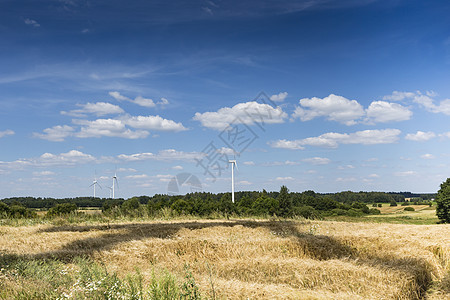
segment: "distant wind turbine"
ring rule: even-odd
[[[99,184],[96,178],[97,177],[94,177],[94,181],[93,182],[90,186],[90,187],[93,186],[93,190],[94,198],[96,197],[96,185],[97,185],[102,189],[101,185]]]
[[[234,191],[234,166],[236,166],[236,168],[238,171],[236,159],[232,159],[234,160],[229,160],[229,163],[231,163],[232,170],[231,174],[232,172],[232,177],[231,181],[232,187],[232,200],[233,204],[235,202]]]
[[[108,198],[112,198],[112,192],[113,188],[112,187],[108,187],[110,190],[110,197]]]
[[[114,176],[112,178],[112,197],[114,200],[115,196],[115,186],[116,184],[118,189],[119,188],[116,172],[115,172]]]

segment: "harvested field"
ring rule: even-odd
[[[55,258],[71,267],[74,257],[88,257],[104,266],[109,272],[124,277],[139,268],[145,282],[156,272],[168,271],[179,278],[183,277],[185,265],[188,265],[203,296],[207,298],[230,299],[423,299],[450,299],[450,225],[416,225],[357,223],[314,221],[261,221],[237,220],[191,221],[186,221],[54,226],[44,225],[17,227],[0,226],[0,250],[3,265],[17,260],[42,261]],[[13,297],[18,283],[7,276],[2,276],[0,282],[5,291],[3,297]]]

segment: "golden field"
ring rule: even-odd
[[[166,270],[182,278],[185,264],[189,265],[203,298],[230,299],[450,299],[450,225],[416,225],[361,223],[322,221],[236,220],[178,220],[172,221],[130,222],[107,224],[8,226],[0,226],[0,253],[3,258],[34,260],[56,259],[71,267],[73,258],[80,256],[88,257],[104,266],[109,272],[124,276],[139,269],[145,281],[155,272]],[[0,278],[0,288],[12,290],[32,286],[32,282],[14,280],[5,275]]]

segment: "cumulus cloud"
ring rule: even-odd
[[[166,131],[172,131],[176,132],[188,130],[181,124],[183,123],[178,123],[172,120],[164,119],[158,115],[156,116],[130,116],[123,118],[123,122],[127,125],[134,128],[151,130]]]
[[[327,120],[340,122],[346,125],[355,125],[357,120],[364,116],[365,113],[362,105],[355,100],[350,100],[343,97],[332,94],[324,98],[319,98],[315,97],[311,98],[304,98],[299,101],[300,106],[297,106],[292,116],[293,119],[298,118],[302,121],[308,121],[318,117],[326,117]]]
[[[74,135],[79,138],[87,138],[96,137],[96,138],[104,136],[111,137],[117,137],[131,139],[135,139],[144,138],[150,135],[148,131],[141,130],[133,131],[126,127],[124,122],[120,120],[114,119],[98,119],[93,121],[81,120],[74,120],[75,123],[82,126],[79,132],[75,133]]]
[[[397,103],[393,103],[382,101],[373,101],[370,105],[366,111],[366,115],[367,117],[366,122],[371,123],[383,123],[397,121],[405,121],[411,119],[412,113],[408,108],[401,105]]]
[[[407,134],[405,138],[405,139],[413,141],[422,142],[427,141],[437,136],[436,135],[434,132],[429,131],[429,132],[418,131],[415,133]]]
[[[270,100],[277,102],[283,102],[286,98],[288,95],[288,93],[286,92],[281,92],[278,94],[272,95],[270,98]]]
[[[83,105],[79,104],[77,105],[81,107],[82,108],[78,109],[69,111],[61,111],[61,114],[66,115],[77,117],[85,117],[87,113],[88,114],[94,114],[97,116],[102,116],[110,114],[119,114],[124,113],[124,110],[118,106],[110,103],[102,102],[99,102],[95,103],[87,103]]]
[[[118,101],[127,101],[136,104],[140,106],[147,107],[151,108],[156,106],[155,102],[151,99],[145,98],[141,96],[136,97],[134,100],[125,96],[121,95],[120,93],[116,91],[111,91],[113,92],[109,92],[109,95],[116,99]]]
[[[274,180],[281,181],[290,181],[294,180],[294,178],[289,176],[285,177],[276,177],[276,179]]]
[[[396,142],[401,131],[397,129],[386,129],[382,130],[369,130],[359,131],[352,133],[336,133],[332,132],[323,134],[317,137],[313,137],[297,140],[280,140],[268,143],[272,148],[279,148],[297,150],[304,149],[304,146],[317,146],[322,147],[335,148],[339,146],[339,144],[362,144],[366,145],[379,144],[387,144]]]
[[[422,159],[433,159],[436,157],[432,154],[426,153],[428,154],[424,154],[420,156]]]
[[[175,170],[183,170],[184,168],[182,166],[178,165],[177,166],[173,166],[172,169]]]
[[[415,97],[415,93],[410,92],[406,92],[394,91],[391,95],[387,95],[383,97],[383,100],[397,101],[401,101],[405,99],[411,99]]]
[[[332,161],[330,159],[321,157],[314,157],[310,158],[307,158],[302,160],[302,161],[315,165],[323,165],[328,164]]]
[[[395,172],[394,175],[400,177],[414,176],[417,175],[417,172],[413,171],[404,171],[400,172]]]
[[[14,135],[16,133],[12,130],[8,130],[10,129],[4,131],[0,131],[0,138],[10,135]]]
[[[201,122],[202,126],[217,130],[223,130],[234,121],[234,124],[243,124],[252,125],[256,123],[265,124],[283,123],[287,116],[287,115],[280,107],[274,108],[268,104],[258,103],[252,100],[251,102],[239,103],[232,107],[224,107],[215,112],[195,113],[194,120]]]
[[[23,169],[27,167],[43,167],[56,166],[60,167],[67,166],[73,166],[79,164],[93,163],[96,159],[92,156],[84,153],[77,150],[71,150],[71,151],[64,153],[59,154],[45,153],[40,156],[36,158],[24,158],[9,162],[0,162],[0,166],[10,169]],[[41,173],[41,175],[52,175],[48,173],[47,174]]]
[[[198,152],[187,152],[179,151],[172,149],[168,149],[166,150],[162,150],[155,154],[150,152],[144,153],[138,153],[129,155],[123,154],[118,155],[117,158],[124,161],[143,161],[148,160],[169,161],[181,160],[184,161],[193,161],[196,159],[201,159],[205,154]]]
[[[436,105],[434,97],[438,96],[434,91],[423,93],[419,91],[413,92],[402,92],[394,91],[392,95],[383,97],[383,99],[389,99],[399,101],[407,99],[412,101],[418,104],[423,107],[430,112],[437,113],[442,113],[446,115],[450,115],[450,99],[445,99],[440,102]]]
[[[34,133],[33,136],[38,138],[43,139],[50,141],[59,142],[64,141],[65,138],[70,136],[73,135],[75,129],[73,127],[66,125],[60,126],[62,125],[58,125],[53,127],[44,129],[43,132],[45,133]]]
[[[135,175],[129,175],[124,178],[131,179],[143,179],[148,178],[148,175],[144,174],[139,174]]]
[[[43,139],[51,141],[64,141],[65,137],[73,136],[79,138],[119,137],[129,139],[138,139],[145,138],[150,134],[148,130],[177,132],[187,130],[183,125],[172,120],[165,119],[159,116],[123,116],[117,119],[113,118],[103,119],[99,119],[91,121],[78,119],[72,120],[73,124],[80,126],[77,131],[76,128],[66,125],[62,126],[58,125],[51,128],[44,129],[44,133],[34,133],[34,136]],[[139,130],[133,130],[130,128],[137,129]]]
[[[246,161],[242,163],[245,165],[254,165],[256,164],[252,161]]]

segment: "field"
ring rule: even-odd
[[[118,284],[122,284],[122,294],[126,288],[136,294],[123,298],[151,300],[157,286],[168,294],[178,287],[181,295],[184,289],[186,299],[194,299],[197,292],[207,299],[435,299],[450,299],[450,225],[427,225],[381,224],[362,222],[251,220],[179,220],[171,221],[134,222],[63,225],[0,226],[0,299],[56,298],[71,298],[75,299],[100,298]],[[107,279],[115,284],[106,285]]]

